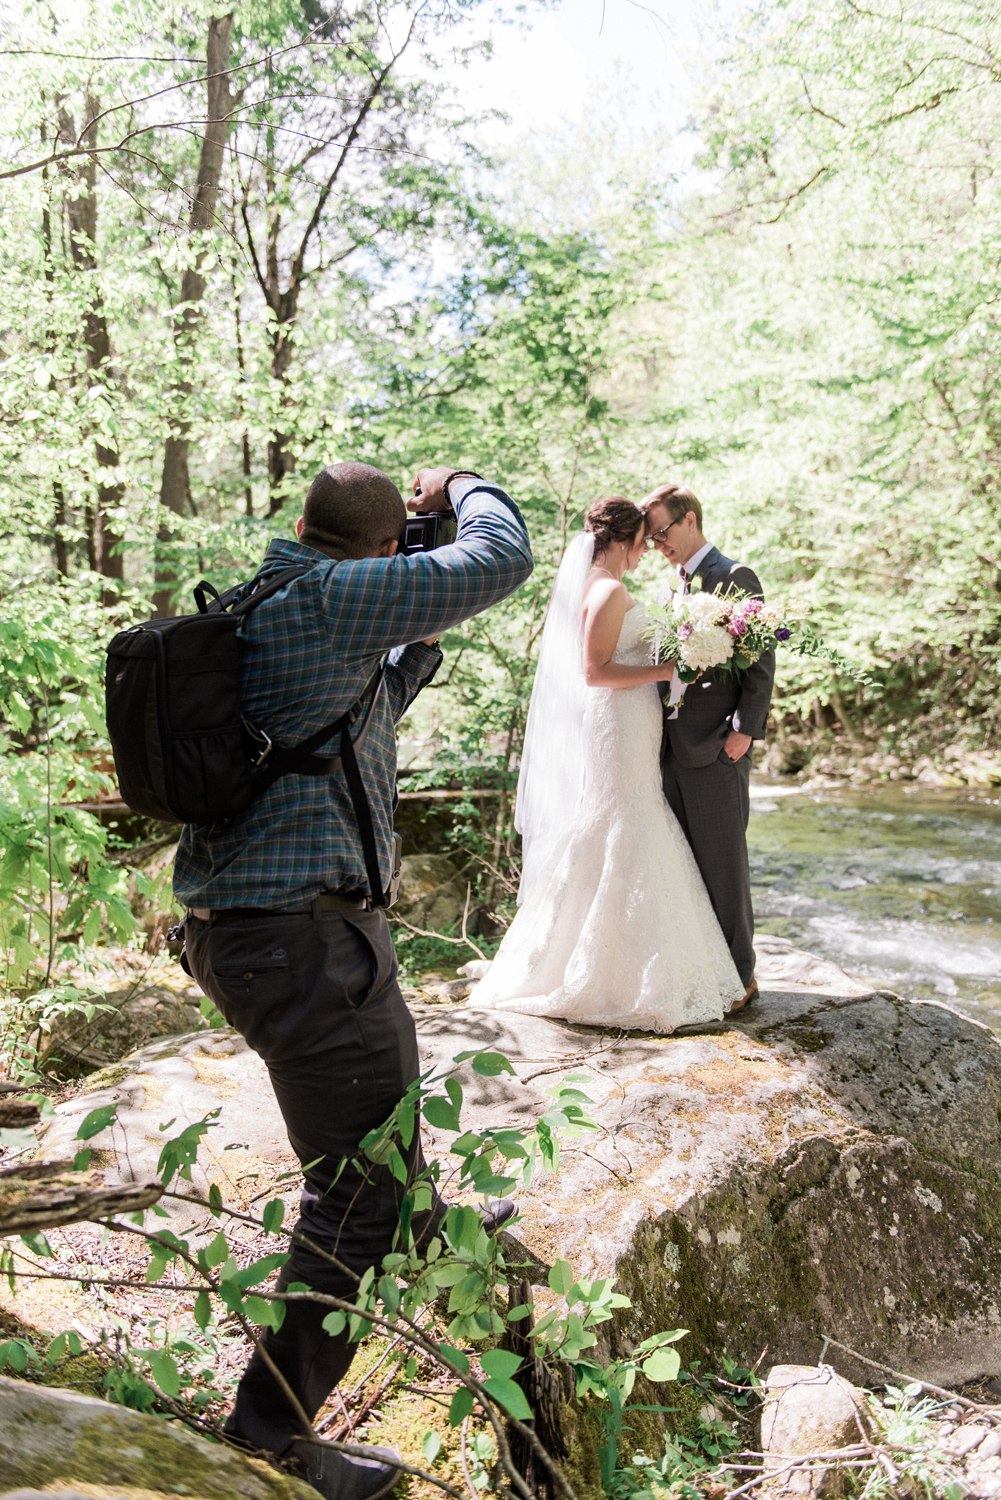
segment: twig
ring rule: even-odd
[[[401,926],[415,935],[433,939],[453,945],[468,946],[482,960],[486,961],[486,956],[482,951],[465,933],[469,896],[467,888],[467,907],[463,917],[463,935],[459,937],[453,937],[434,931],[419,928],[397,915],[390,916],[390,921]]]
[[[828,1346],[836,1348],[870,1368],[891,1376],[896,1380],[909,1384],[919,1385],[925,1390],[945,1398],[950,1402],[987,1417],[989,1421],[1001,1427],[1001,1407],[989,1407],[972,1401],[955,1392],[914,1376],[905,1373],[865,1356],[828,1335],[822,1334],[824,1342],[821,1354],[822,1361]]]
[[[472,1478],[468,1464],[467,1451],[467,1433],[469,1421],[468,1414],[462,1421],[460,1435],[460,1459],[466,1484],[475,1500],[480,1500],[480,1494]]]

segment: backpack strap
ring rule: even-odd
[[[255,778],[258,795],[288,772],[311,776],[328,775],[339,769],[343,772],[351,799],[361,840],[371,899],[375,907],[389,905],[389,893],[383,890],[370,805],[355,753],[365,740],[383,684],[385,662],[381,662],[358,699],[348,711],[294,748],[267,742],[258,760]],[[350,719],[366,696],[371,695],[358,732],[353,737],[350,731]],[[340,733],[340,752],[330,756],[318,756],[314,752],[337,733]],[[248,722],[247,727],[253,739],[263,738]]]
[[[354,808],[363,850],[371,900],[375,907],[388,906],[392,900],[390,893],[383,889],[370,806],[355,752],[355,745],[349,733],[343,733],[341,743],[341,755],[342,767]]]
[[[381,661],[358,698],[346,712],[293,748],[275,743],[262,731],[244,718],[249,737],[260,748],[254,769],[255,798],[288,772],[310,776],[329,775],[339,768],[344,773],[359,829],[372,902],[375,907],[389,905],[389,893],[383,890],[370,806],[355,753],[366,738],[383,684],[386,660]],[[235,603],[231,602],[246,585],[239,585],[221,595],[205,579],[193,590],[199,613],[226,611],[241,618],[281,589],[310,570],[309,565],[290,565],[265,581],[252,584],[249,592]],[[314,753],[337,733],[340,737],[340,753],[321,757]],[[358,732],[352,737],[350,730],[351,719],[367,696],[369,700]]]
[[[248,588],[248,583],[241,583],[221,593],[211,583],[204,579],[192,590],[199,613],[213,613],[226,611],[235,617],[242,617],[288,584],[309,571],[313,564],[295,564],[283,569],[265,581],[252,580],[245,596],[237,602],[233,602],[242,591]]]
[[[342,741],[350,737],[349,726],[351,719],[367,695],[371,694],[362,722],[354,738],[355,748],[362,745],[368,732],[383,681],[385,665],[381,662],[358,698],[345,713],[294,747],[274,743],[262,732],[245,720],[245,724],[252,738],[263,747],[255,765],[262,770],[259,789],[263,790],[281,776],[291,771],[311,776],[326,775],[341,767],[341,754],[319,757],[314,753],[338,732],[342,733]]]

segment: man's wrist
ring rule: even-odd
[[[453,481],[457,479],[482,479],[483,476],[474,471],[460,471],[451,471],[445,479],[442,486],[444,496],[449,505],[454,509],[450,493],[450,487]]]

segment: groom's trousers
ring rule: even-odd
[[[749,809],[750,752],[735,763],[724,755],[704,766],[682,767],[666,742],[662,767],[664,794],[690,845],[741,981],[747,987],[754,979],[753,916],[746,837]]]

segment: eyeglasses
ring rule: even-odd
[[[674,519],[667,525],[649,534],[645,539],[645,544],[648,549],[652,549],[656,547],[658,543],[666,541],[670,531],[675,525],[679,524],[684,520],[684,516]]]

